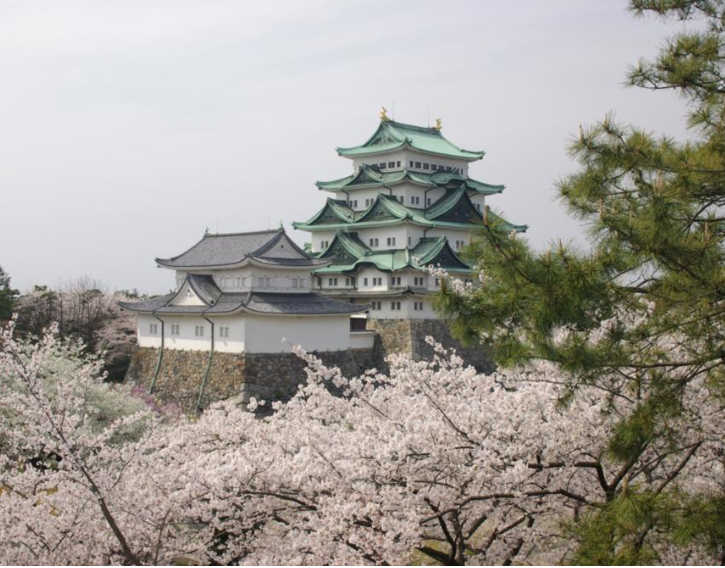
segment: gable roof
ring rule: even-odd
[[[405,183],[410,183],[428,188],[443,187],[455,188],[463,185],[469,190],[478,194],[491,195],[500,193],[505,189],[505,185],[495,184],[490,184],[471,179],[454,172],[439,171],[430,173],[423,173],[406,169],[389,172],[382,172],[375,166],[363,164],[356,174],[325,182],[320,181],[316,182],[318,188],[327,191],[336,192],[334,191],[374,188],[386,188]]]
[[[156,258],[157,264],[164,267],[183,269],[203,269],[215,267],[229,267],[242,264],[250,258],[269,265],[296,266],[316,266],[320,263],[296,245],[286,234],[283,228],[273,230],[241,233],[219,234],[205,234],[201,240],[180,255],[166,259]],[[276,257],[270,251],[283,239],[288,243],[291,249],[301,256],[295,259]]]
[[[471,151],[463,149],[455,145],[445,138],[438,129],[429,127],[422,127],[389,120],[380,121],[377,131],[362,145],[346,148],[338,148],[337,152],[341,155],[347,157],[355,157],[387,152],[407,147],[426,153],[470,161],[479,160],[484,156],[484,151]]]
[[[371,265],[384,272],[389,272],[406,269],[425,270],[431,265],[443,267],[453,272],[470,272],[471,268],[452,250],[446,237],[422,238],[416,246],[410,249],[373,250],[362,243],[356,233],[338,231],[333,240],[323,252],[318,257],[332,261],[330,265],[315,270],[315,274],[341,273],[355,270],[364,265]]]

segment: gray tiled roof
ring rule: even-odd
[[[209,275],[188,275],[186,281],[206,304],[198,306],[181,306],[169,305],[177,293],[169,294],[137,302],[118,302],[121,308],[140,313],[155,313],[161,315],[217,315],[233,313],[242,309],[257,313],[283,315],[315,315],[350,314],[362,311],[370,306],[361,304],[355,305],[339,301],[314,293],[277,293],[271,292],[225,293],[220,290]]]
[[[273,314],[293,314],[304,315],[327,314],[349,314],[361,312],[369,308],[368,304],[352,304],[338,301],[316,293],[303,293],[289,294],[256,292],[251,294],[249,298],[245,303],[245,308],[255,312]]]
[[[173,268],[209,267],[234,265],[242,262],[248,257],[253,257],[266,263],[278,265],[301,266],[319,266],[319,262],[311,257],[289,240],[295,251],[304,256],[300,259],[288,259],[264,256],[281,239],[287,235],[283,229],[256,232],[223,234],[207,234],[198,242],[180,255],[166,259],[157,258],[156,262],[160,265]]]

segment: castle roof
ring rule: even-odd
[[[355,190],[360,189],[391,187],[405,183],[409,183],[427,188],[434,188],[438,187],[455,188],[462,186],[474,193],[486,195],[499,194],[505,189],[504,185],[489,184],[468,178],[454,172],[440,171],[429,173],[423,173],[406,169],[392,172],[381,172],[377,166],[365,164],[354,174],[336,180],[315,182],[318,188],[327,191]]]
[[[179,305],[175,303],[181,292],[176,292],[136,302],[118,302],[121,308],[134,312],[161,315],[196,315],[200,316],[227,315],[243,312],[272,315],[294,315],[298,316],[331,315],[343,315],[357,313],[365,310],[370,306],[361,304],[355,305],[338,301],[316,293],[284,293],[251,291],[242,293],[221,292],[210,275],[189,274],[180,289],[184,291],[186,283],[192,289],[201,303],[197,305]]]
[[[373,250],[366,246],[359,238],[357,234],[338,231],[329,246],[319,254],[319,258],[331,260],[331,264],[322,268],[315,270],[315,275],[354,271],[363,266],[368,265],[373,266],[381,271],[390,272],[407,269],[427,271],[429,266],[439,266],[451,272],[470,272],[471,268],[451,249],[446,237],[424,238],[412,249]]]
[[[484,151],[470,151],[458,147],[445,138],[438,129],[429,127],[422,127],[389,120],[382,120],[376,131],[367,141],[360,145],[347,148],[338,148],[337,152],[343,156],[353,158],[388,152],[400,149],[410,148],[427,153],[441,156],[469,161],[479,160],[484,156]]]
[[[269,266],[300,267],[314,268],[322,263],[318,260],[313,258],[288,238],[284,229],[240,233],[218,234],[205,234],[201,240],[181,254],[167,259],[156,258],[157,265],[178,269],[232,268],[253,261]],[[289,254],[297,258],[289,258],[279,252],[286,246]]]
[[[354,211],[343,201],[330,198],[322,209],[305,223],[292,223],[296,229],[309,231],[342,229],[352,231],[361,228],[371,228],[401,224],[406,222],[426,227],[435,227],[471,230],[481,226],[484,222],[482,213],[478,211],[471,201],[465,186],[460,186],[456,189],[451,189],[432,206],[426,209],[409,207],[401,203],[394,197],[380,193],[372,204],[364,211]],[[489,211],[489,215],[506,231],[526,232],[528,226],[511,223]]]

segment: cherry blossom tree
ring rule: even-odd
[[[389,376],[373,372],[350,379],[298,349],[308,365],[306,380],[287,404],[252,400],[246,410],[229,402],[214,405],[198,418],[170,417],[141,405],[125,387],[101,383],[94,365],[49,335],[36,347],[14,340],[11,326],[2,337],[0,402],[4,427],[0,505],[0,563],[158,563],[187,562],[230,564],[384,564],[438,561],[449,565],[577,562],[582,532],[607,528],[603,521],[611,507],[628,508],[633,517],[652,500],[669,499],[670,516],[658,518],[646,532],[637,531],[622,545],[649,552],[652,562],[710,563],[719,561],[717,535],[710,541],[696,540],[686,528],[696,521],[686,504],[723,489],[723,409],[715,403],[705,383],[689,391],[681,411],[663,422],[671,434],[659,436],[624,464],[610,458],[609,439],[616,439],[618,419],[637,413],[637,397],[591,387],[568,399],[566,377],[550,363],[483,377],[438,346],[435,360],[416,362],[401,356],[391,357]],[[117,410],[113,416],[100,409],[111,406]]]

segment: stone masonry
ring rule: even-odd
[[[495,368],[490,358],[482,346],[465,347],[458,341],[452,337],[449,327],[445,321],[432,319],[418,320],[399,319],[395,320],[383,319],[368,319],[367,328],[376,332],[380,338],[383,351],[386,355],[392,353],[403,353],[408,354],[415,360],[422,360],[433,359],[434,351],[432,347],[425,342],[426,337],[431,336],[448,349],[454,348],[467,364],[473,366],[481,373],[491,373]]]
[[[244,404],[253,396],[260,400],[271,401],[288,399],[306,379],[304,362],[293,353],[267,354],[235,353],[215,352],[211,359],[211,366],[205,386],[203,384],[209,359],[209,351],[172,350],[165,349],[153,390],[154,394],[162,401],[179,405],[183,410],[190,412],[207,407],[210,403],[235,397]],[[312,353],[329,366],[339,367],[345,376],[356,376],[371,368],[386,369],[380,343],[378,339],[373,349],[353,349],[344,351]],[[150,390],[159,357],[159,348],[138,348],[134,355],[125,378]]]
[[[266,401],[287,400],[306,379],[304,362],[294,354],[213,353],[209,375],[202,391],[202,386],[209,361],[209,352],[165,349],[153,391],[162,401],[177,404],[187,412],[203,409],[213,402],[235,397],[245,404],[252,396]],[[369,319],[367,328],[377,333],[373,349],[354,349],[343,351],[313,353],[327,365],[339,367],[343,374],[349,377],[359,375],[372,368],[387,373],[386,356],[393,353],[407,353],[416,360],[431,359],[434,354],[432,347],[425,342],[426,336],[434,336],[445,348],[454,348],[467,364],[473,365],[479,372],[488,373],[495,368],[481,347],[465,348],[452,337],[446,323],[438,320],[379,320]],[[150,389],[159,357],[159,348],[138,348],[133,357],[127,373],[128,380]]]

